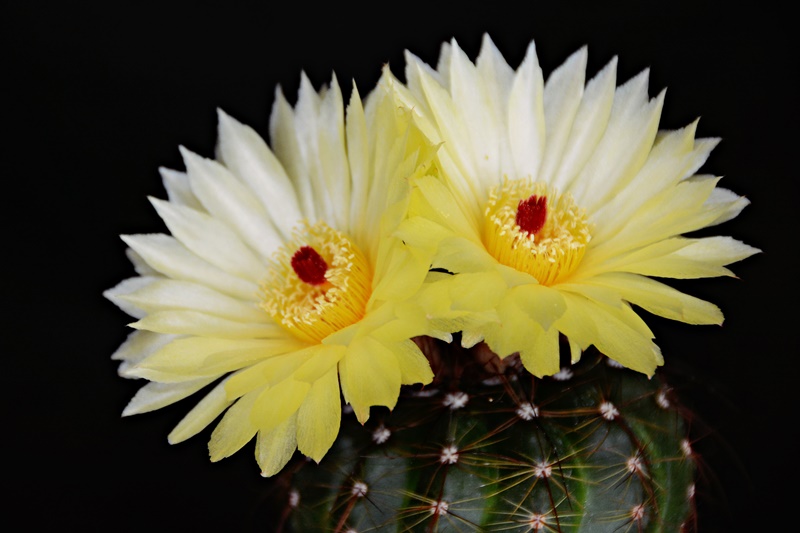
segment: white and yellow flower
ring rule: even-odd
[[[432,142],[441,145],[437,156],[440,178],[429,176],[416,179],[408,219],[397,234],[407,243],[434,254],[433,267],[455,274],[434,273],[418,299],[425,312],[451,331],[463,330],[462,343],[468,347],[483,340],[501,357],[518,351],[526,367],[538,377],[559,372],[559,337],[566,336],[574,362],[590,344],[620,363],[650,376],[663,361],[650,329],[632,308],[633,304],[657,315],[693,324],[720,324],[724,318],[717,306],[680,292],[652,278],[700,278],[733,274],[724,266],[752,255],[758,250],[726,236],[691,238],[682,235],[732,219],[749,201],[717,186],[718,177],[696,174],[718,140],[695,138],[696,123],[675,131],[658,131],[664,93],[650,99],[646,71],[616,88],[615,59],[585,84],[586,49],[575,52],[544,81],[533,42],[519,68],[513,71],[487,36],[474,64],[454,42],[444,45],[436,70],[407,53],[406,85],[394,80],[395,98],[413,113],[418,126]]]
[[[429,333],[425,318],[397,312],[395,308],[423,282],[430,264],[391,234],[407,211],[408,177],[423,173],[433,153],[409,127],[408,113],[399,113],[383,88],[375,89],[363,103],[354,87],[346,112],[337,80],[317,94],[303,75],[297,104],[293,109],[278,90],[270,122],[271,148],[251,129],[220,111],[217,160],[207,159],[181,148],[187,172],[161,169],[169,201],[151,199],[171,234],[123,236],[139,276],[126,280],[104,294],[138,320],[130,325],[136,329],[115,354],[122,376],[149,379],[125,408],[125,416],[164,407],[218,382],[170,433],[169,441],[176,444],[196,434],[224,413],[212,434],[208,450],[213,461],[232,455],[257,435],[256,456],[264,476],[276,474],[297,450],[319,462],[338,435],[341,413],[340,390],[363,424],[372,406],[394,407],[402,384],[429,383],[433,377],[428,362],[411,338]]]

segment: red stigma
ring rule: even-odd
[[[309,246],[302,246],[293,255],[291,261],[291,265],[294,271],[303,282],[313,285],[320,285],[326,282],[325,275],[328,265],[315,249]]]
[[[531,195],[527,200],[520,200],[515,221],[520,228],[530,234],[535,234],[541,230],[545,223],[547,215],[547,201],[546,196]]]

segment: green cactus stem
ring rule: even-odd
[[[694,517],[694,483],[696,467],[684,419],[668,387],[660,380],[615,366],[603,356],[586,354],[581,362],[545,379],[533,378],[513,357],[502,361],[486,354],[485,348],[465,352],[451,345],[437,346],[431,359],[438,381],[425,388],[405,391],[393,412],[374,408],[370,421],[362,427],[352,415],[344,417],[339,438],[319,465],[299,458],[276,482],[281,485],[277,532],[421,532],[526,531],[612,533],[645,531],[671,533],[691,530]]]

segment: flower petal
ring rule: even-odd
[[[545,128],[546,135],[543,158],[537,175],[532,175],[535,180],[547,183],[551,182],[562,160],[564,152],[567,147],[567,141],[583,95],[587,60],[587,48],[583,47],[573,54],[560,66],[550,74],[544,87],[544,93],[543,97]]]
[[[564,153],[558,170],[553,176],[550,182],[553,187],[562,192],[569,191],[572,183],[583,168],[595,149],[606,129],[614,98],[617,58],[615,57],[586,85],[581,102],[572,125]]]
[[[187,281],[156,278],[138,277],[133,280],[139,280],[136,287],[118,295],[117,299],[134,305],[146,313],[151,313],[168,310],[193,310],[240,322],[265,322],[270,320],[264,311],[251,301],[245,302],[220,293],[203,285]],[[117,292],[116,288],[106,292],[113,296]]]
[[[258,199],[268,214],[268,218],[284,238],[290,238],[292,230],[298,221],[304,218],[300,207],[295,189],[279,160],[275,156],[261,137],[251,128],[239,122],[221,110],[218,110],[219,136],[218,147],[220,158],[231,172],[246,184],[254,197]]]
[[[174,205],[151,197],[151,202],[174,236],[189,249],[203,259],[223,270],[244,279],[257,281],[266,277],[266,267],[241,240],[237,234],[224,224],[209,215],[181,206]]]
[[[208,446],[211,461],[215,462],[230,456],[239,450],[255,436],[258,428],[252,421],[252,410],[262,391],[257,389],[247,394],[234,403],[227,411],[212,433]]]
[[[639,306],[656,315],[690,324],[712,324],[721,325],[724,317],[718,307],[708,302],[693,297],[671,288],[664,284],[643,276],[621,273],[610,273],[603,275],[597,276],[586,283],[609,288],[619,294],[622,299]]]
[[[162,333],[193,335],[205,337],[218,337],[234,339],[257,338],[274,338],[285,334],[276,323],[247,323],[229,320],[200,312],[177,310],[175,311],[162,311],[150,314],[136,322],[129,324],[130,327]]]
[[[164,167],[160,167],[159,172],[162,178],[162,182],[167,193],[169,201],[177,205],[182,205],[200,211],[204,211],[203,206],[193,192],[189,183],[188,175],[184,172],[168,169]]]
[[[187,414],[169,434],[168,438],[169,444],[175,444],[184,441],[200,432],[210,424],[235,401],[226,397],[225,390],[225,380],[216,386]]]
[[[297,414],[297,446],[300,452],[318,462],[322,459],[332,445],[339,431],[341,412],[337,367],[333,367],[325,374],[313,383],[303,403],[300,407]]]
[[[269,260],[285,238],[271,222],[268,212],[261,204],[249,188],[217,161],[203,158],[181,147],[180,151],[187,169],[189,179],[192,190],[209,214],[235,232],[246,246],[257,253],[262,262]]]
[[[508,137],[514,162],[514,173],[509,175],[512,180],[527,177],[534,179],[538,176],[544,153],[546,141],[544,103],[544,84],[543,77],[536,53],[535,46],[532,41],[528,48],[525,58],[517,71],[508,99],[508,106],[502,111],[508,115]],[[497,95],[498,100],[505,101],[499,97],[506,95]]]
[[[311,387],[309,383],[289,378],[261,392],[252,407],[250,418],[252,424],[263,431],[270,431],[296,412],[304,401]]]
[[[185,398],[196,392],[212,382],[216,378],[210,377],[176,383],[166,383],[150,382],[139,389],[123,410],[122,416],[128,416],[153,411],[172,404]]]
[[[248,300],[255,300],[258,292],[258,286],[253,282],[233,275],[205,261],[190,251],[175,238],[160,234],[140,235],[122,236],[123,241],[129,246],[157,271],[171,278],[195,282],[212,288],[222,293],[238,298]]]
[[[271,339],[243,339],[239,340],[203,337],[191,337],[178,339],[165,346],[132,368],[130,374],[135,376],[161,381],[173,376],[175,380],[182,377],[218,376],[256,363],[264,359],[296,350],[304,345],[300,341],[288,336],[283,338]]]
[[[269,431],[258,431],[255,454],[263,477],[270,477],[280,472],[292,457],[297,447],[296,435],[297,431],[297,416],[296,413]]]
[[[401,380],[400,366],[395,355],[381,343],[370,337],[362,337],[354,340],[350,345],[345,356],[339,363],[339,372],[342,390],[346,402],[352,405],[359,421],[364,424],[369,416],[369,407],[380,405],[392,409],[396,404],[400,390]]]

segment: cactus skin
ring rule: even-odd
[[[363,427],[351,416],[344,417],[338,441],[319,465],[303,460],[295,462],[278,481],[282,487],[277,532],[467,532],[471,531],[652,532],[670,533],[694,530],[694,481],[696,468],[687,436],[687,425],[668,388],[657,379],[606,364],[608,360],[596,354],[552,378],[536,379],[518,366],[487,380],[465,379],[465,375],[403,396],[393,412],[375,408],[369,422]]]

